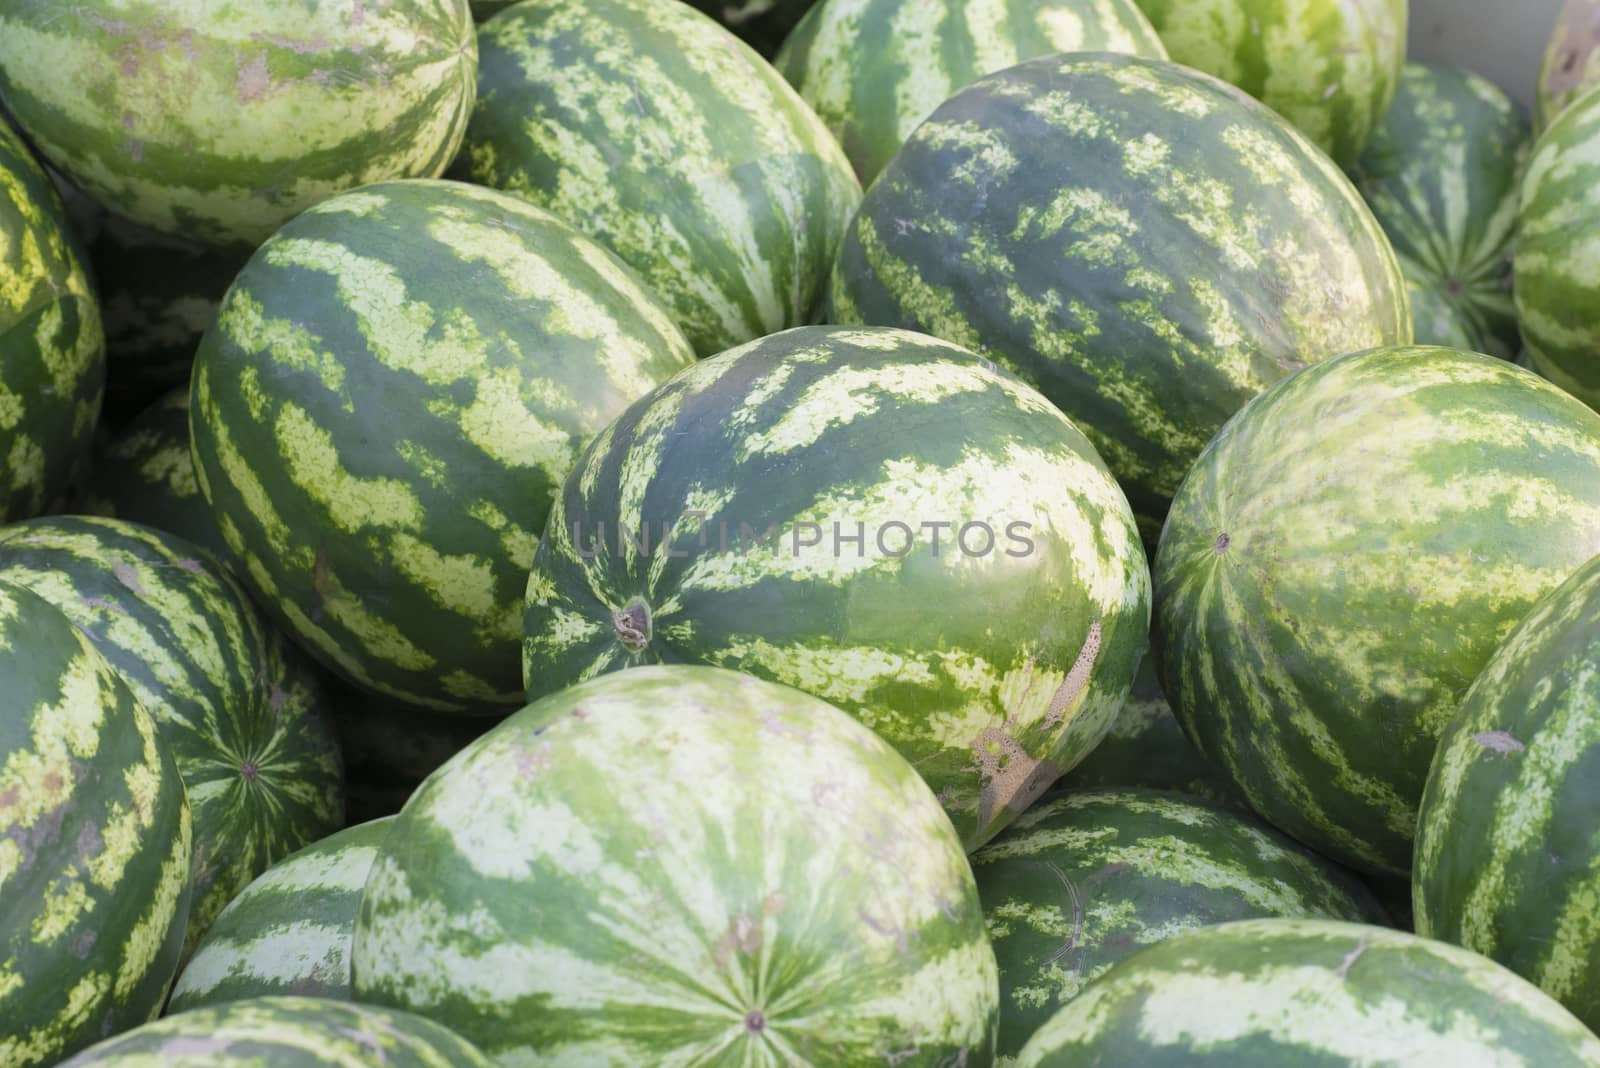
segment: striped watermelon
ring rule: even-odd
[[[1132,0],[1007,0],[997,4],[968,4],[955,0],[822,0],[786,41],[774,63],[839,138],[863,183],[870,184],[916,127],[949,96],[982,76],[1048,53],[1090,51],[1124,52],[1154,59],[1168,58],[1153,28]]]
[[[815,4],[817,0],[688,0],[696,7],[719,20],[763,56],[773,56],[795,27]]]
[[[1414,878],[1418,933],[1454,942],[1500,961],[1562,1002],[1592,1028],[1600,1025],[1600,791],[1600,562],[1599,556],[1536,606],[1480,674],[1441,739],[1421,807]]]
[[[706,360],[641,400],[594,442],[563,487],[529,579],[523,668],[530,701],[597,674],[654,662],[710,663],[793,686],[848,710],[896,747],[933,785],[970,849],[991,837],[1093,748],[1127,696],[1148,626],[1148,572],[1128,503],[1086,439],[1037,392],[955,346],[901,330],[810,327],[786,332]]]
[[[1556,1003],[1504,968],[1459,948],[1383,928],[1323,920],[1261,919],[1210,927],[1163,942],[1124,962],[1054,1017],[1034,1038],[1017,1063],[1023,1068],[1169,1065],[1265,1068],[1360,1066],[1364,1068],[1514,1068],[1580,1068],[1600,1063],[1600,1042]]]
[[[1461,68],[1410,63],[1405,66],[1394,104],[1373,136],[1352,176],[1393,244],[1410,287],[1417,342],[1446,345],[1510,359],[1521,347],[1512,293],[1511,252],[1519,208],[1519,185],[1529,146],[1527,121],[1513,102],[1493,83]],[[1447,308],[1453,321],[1437,324],[1439,304]]]
[[[1136,0],[1156,28],[1174,61],[1205,71],[1245,90],[1279,112],[1340,163],[1353,164],[1389,107],[1400,79],[1407,37],[1408,0]]]
[[[639,1065],[990,1064],[997,1010],[996,970],[970,868],[943,810],[911,766],[869,730],[817,698],[729,671],[678,666],[641,669],[596,679],[533,704],[468,748],[427,781],[402,811],[379,851],[355,921],[354,982],[358,999],[415,1010],[458,1030],[503,1064]]]
[[[0,114],[0,458],[0,523],[44,512],[66,490],[87,457],[103,398],[105,375],[104,338],[98,303],[79,247],[53,184]]]
[[[352,1001],[350,947],[360,897],[380,845],[393,822],[392,816],[341,830],[281,860],[249,884],[218,916],[175,981],[167,1011],[177,1013],[250,998],[292,995]]]
[[[376,1007],[307,997],[263,997],[177,1014],[99,1044],[65,1063],[61,1068],[154,1068],[412,1068],[493,1068],[493,1063],[472,1045],[445,1028],[421,1017]]]
[[[239,572],[281,623],[338,675],[374,691],[432,709],[518,705],[519,600],[551,500],[584,443],[636,398],[694,361],[689,346],[653,297],[609,254],[548,214],[511,196],[459,183],[416,181],[378,184],[325,202],[289,224],[257,252],[231,289],[196,358],[191,417],[197,474]]]
[[[837,319],[921,329],[994,358],[1035,384],[1085,431],[1126,490],[1147,541],[1154,545],[1172,494],[1214,431],[1253,395],[1309,362],[1347,351],[1410,340],[1411,326],[1402,275],[1386,239],[1349,181],[1283,120],[1218,81],[1174,65],[1123,56],[1083,54],[1035,59],[978,81],[940,106],[871,187],[842,247],[831,291]]]
[[[191,827],[189,806],[170,752],[158,743],[155,725],[105,659],[62,615],[28,590],[0,581],[0,836],[0,1063],[11,1068],[53,1064],[93,1041],[152,1019],[159,1011],[178,961],[190,896]]]
[[[1548,43],[1541,68],[1535,97],[1534,128],[1540,133],[1568,106],[1587,89],[1600,83],[1600,0],[1567,0]]]
[[[1304,370],[1248,406],[1209,446],[1177,497],[1155,562],[1155,647],[1166,693],[1188,734],[1269,821],[1337,860],[1375,872],[1409,874],[1416,812],[1437,739],[1467,689],[1502,640],[1539,599],[1600,551],[1600,416],[1528,372],[1497,358],[1418,346],[1352,354]]]
[[[1368,922],[1381,918],[1376,904],[1354,878],[1249,817],[1197,799],[1159,791],[1115,790],[1056,797],[1033,807],[1004,834],[973,855],[972,864],[1000,971],[1001,1009],[998,1049],[1002,1058],[1014,1058],[1040,1026],[1095,979],[1141,948],[1199,927],[1257,917],[1317,918]]]
[[[769,65],[740,45],[727,30],[684,4],[659,0],[528,0],[482,27],[478,103],[468,129],[464,158],[472,180],[518,194],[563,218],[614,251],[655,288],[701,356],[789,327],[817,321],[833,256],[861,191],[848,162],[822,122]]]
[[[194,2],[150,4],[140,0],[77,0],[70,4],[12,3],[0,8],[0,94],[42,154],[102,203],[133,220],[185,239],[253,246],[301,210],[342,191],[383,179],[438,176],[449,163],[460,144],[475,93],[476,45],[467,0],[320,0],[316,3],[262,0],[243,5]]]
[[[123,521],[82,517],[39,518],[0,528],[0,578],[28,588],[61,610],[95,645],[157,722],[163,747],[174,756],[194,813],[194,891],[184,949],[186,955],[226,903],[271,863],[343,825],[342,779],[337,744],[325,699],[304,658],[269,625],[233,579],[195,546],[174,536]]]
[[[1514,258],[1515,298],[1531,368],[1600,411],[1600,274],[1600,212],[1592,204],[1591,166],[1600,159],[1600,92],[1600,88],[1579,98],[1558,117],[1536,143],[1522,188],[1520,227]]]

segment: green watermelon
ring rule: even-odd
[[[1057,52],[1109,51],[1165,60],[1166,53],[1150,23],[1131,0],[1004,0],[997,4],[969,4],[956,0],[826,0],[817,4],[789,38],[774,63],[837,136],[864,184],[870,184],[919,124],[948,97],[980,77],[1031,58]]]
[[[512,6],[518,0],[470,0],[471,11],[475,20],[480,22],[492,17],[508,7]]]
[[[338,675],[367,689],[427,708],[452,710],[518,705],[519,600],[550,503],[583,445],[635,399],[693,362],[693,352],[659,304],[618,261],[554,217],[513,197],[457,182],[382,183],[327,201],[293,221],[260,248],[231,288],[196,357],[190,418],[197,475],[237,569],[279,622]]]
[[[1511,253],[1519,207],[1519,185],[1529,146],[1527,121],[1513,102],[1494,84],[1461,68],[1410,63],[1404,68],[1395,101],[1352,173],[1356,183],[1393,244],[1411,289],[1416,340],[1511,358],[1521,346],[1512,294]],[[1448,309],[1454,322],[1438,323],[1440,303]]]
[[[772,57],[791,32],[815,4],[815,0],[688,0],[693,6],[716,18],[762,55]]]
[[[1522,188],[1521,211],[1514,261],[1515,299],[1531,368],[1600,411],[1600,267],[1600,212],[1592,203],[1591,165],[1600,161],[1600,91],[1597,87],[1564,110],[1536,143]]]
[[[1600,580],[1599,556],[1542,601],[1521,623],[1480,674],[1443,735],[1422,802],[1414,879],[1418,933],[1463,945],[1503,963],[1562,1002],[1592,1028],[1600,1026],[1600,790]]]
[[[1146,635],[1149,609],[1147,566],[1128,504],[1089,442],[1037,392],[956,346],[922,335],[878,328],[808,327],[775,335],[703,362],[641,400],[601,435],[579,461],[556,502],[528,584],[523,671],[530,701],[600,673],[656,662],[709,663],[793,686],[849,711],[900,751],[931,783],[970,849],[991,837],[1093,748],[1127,697]]]
[[[463,134],[475,93],[476,43],[467,0],[344,0],[153,4],[140,0],[75,0],[70,4],[11,3],[0,9],[0,95],[43,155],[103,204],[137,222],[186,239],[253,246],[303,209],[342,191],[385,179],[438,176],[451,161]]]
[[[1024,813],[1008,831],[972,856],[972,864],[1000,971],[1001,1009],[998,1050],[1002,1058],[1015,1057],[1039,1027],[1094,980],[1143,947],[1199,927],[1257,917],[1317,918],[1369,922],[1382,917],[1374,901],[1354,878],[1248,816],[1191,797],[1151,790],[1112,790],[1052,798]]]
[[[0,114],[0,458],[0,523],[38,514],[51,507],[74,479],[87,456],[103,401],[105,374],[104,338],[99,308],[81,251],[52,182]]]
[[[1359,1066],[1366,1068],[1590,1068],[1600,1062],[1600,1042],[1559,1005],[1504,968],[1459,948],[1383,928],[1325,920],[1259,919],[1206,928],[1158,944],[1125,961],[1062,1010],[1031,1041],[1017,1063],[1022,1068],[1183,1065],[1187,1068],[1269,1068]]]
[[[827,129],[780,75],[711,19],[681,3],[658,0],[528,0],[482,27],[477,105],[468,129],[463,159],[472,180],[512,192],[560,216],[618,254],[661,296],[701,356],[786,328],[817,321],[833,256],[861,191],[848,162]]]
[[[98,1044],[60,1067],[70,1068],[359,1068],[493,1068],[493,1063],[469,1043],[442,1026],[421,1017],[371,1006],[307,997],[261,997],[177,1014]]]
[[[50,1065],[103,1037],[148,1021],[159,1012],[179,957],[190,897],[191,827],[188,803],[170,752],[158,743],[156,726],[112,667],[64,616],[31,592],[0,580],[0,841],[0,1063],[10,1068]]]
[[[1166,693],[1189,736],[1270,822],[1338,861],[1373,872],[1409,874],[1417,808],[1438,737],[1472,681],[1508,633],[1538,600],[1600,551],[1600,416],[1537,377],[1503,360],[1441,348],[1415,347],[1352,354],[1305,369],[1249,405],[1210,444],[1177,496],[1156,557],[1154,646]]]
[[[283,859],[251,882],[218,916],[175,981],[167,1011],[177,1013],[255,997],[289,995],[352,1000],[350,948],[361,893],[380,845],[394,820],[390,817],[363,823],[335,833]]]
[[[1547,45],[1536,90],[1533,126],[1538,133],[1544,131],[1558,115],[1588,88],[1600,83],[1600,0],[1567,0]]]
[[[187,954],[229,900],[273,862],[342,826],[342,781],[337,743],[325,698],[307,662],[264,618],[231,576],[191,543],[150,528],[112,519],[56,516],[0,527],[0,578],[28,588],[59,609],[90,639],[157,722],[163,747],[173,755],[193,809],[193,900],[184,947]]]
[[[1211,435],[1248,399],[1302,365],[1347,351],[1411,340],[1411,325],[1402,274],[1385,236],[1349,181],[1283,120],[1213,78],[1175,65],[1126,56],[1079,54],[1038,58],[980,80],[947,101],[920,127],[868,192],[841,249],[831,291],[836,319],[921,329],[991,357],[1041,388],[1092,440],[1128,494],[1147,541],[1154,546],[1172,494]]]
[[[941,806],[910,765],[864,726],[813,696],[726,670],[676,666],[645,668],[591,680],[525,708],[446,764],[409,801],[381,846],[361,900],[354,937],[354,982],[357,999],[417,1011],[458,1030],[503,1064],[640,1065],[866,1064],[892,1057],[902,1066],[989,1065],[993,1056],[998,995],[995,966],[969,864]]]
[[[1286,118],[1343,165],[1354,163],[1389,107],[1401,75],[1407,38],[1408,0],[1136,0],[1155,26],[1174,61],[1205,71],[1245,90]]]

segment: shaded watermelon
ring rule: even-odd
[[[519,603],[550,502],[584,444],[636,398],[694,361],[691,349],[652,295],[612,256],[553,217],[512,196],[454,182],[415,181],[379,184],[325,202],[291,222],[257,252],[229,292],[195,359],[191,419],[197,474],[237,570],[279,622],[326,665],[350,682],[417,705],[444,710],[518,705]]]
[[[773,56],[790,33],[815,4],[816,0],[688,0],[691,4],[720,21],[763,56]]]
[[[1539,132],[1545,130],[1556,117],[1580,95],[1600,81],[1600,0],[1566,0],[1544,54],[1535,96],[1534,129]]]
[[[446,764],[408,803],[383,843],[362,898],[353,946],[356,997],[420,1012],[458,1030],[503,1064],[859,1064],[894,1059],[909,1066],[991,1063],[997,1004],[995,963],[966,856],[939,804],[911,766],[864,726],[814,697],[733,672],[682,666],[645,668],[588,681],[524,709]]]
[[[1503,360],[1441,348],[1415,347],[1351,354],[1304,370],[1248,406],[1212,441],[1177,497],[1157,554],[1154,641],[1165,691],[1190,737],[1269,821],[1335,859],[1376,872],[1409,874],[1417,808],[1438,738],[1464,693],[1506,635],[1539,599],[1600,551],[1600,416],[1541,379]]]

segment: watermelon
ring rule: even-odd
[[[1072,1068],[1107,1065],[1182,1065],[1194,1068],[1286,1068],[1300,1065],[1411,1068],[1422,1066],[1577,1068],[1600,1063],[1600,1042],[1559,1005],[1506,969],[1456,947],[1383,928],[1328,920],[1257,919],[1206,928],[1157,944],[1124,962],[1062,1010],[1037,1033],[1017,1062],[1021,1068]]]
[[[1519,183],[1529,150],[1528,125],[1517,106],[1494,84],[1462,68],[1408,63],[1393,105],[1369,143],[1352,175],[1395,248],[1410,287],[1417,343],[1463,348],[1510,359],[1520,346],[1512,289],[1511,254],[1519,207]],[[1452,314],[1441,330],[1438,321],[1440,303]]]
[[[1129,53],[1155,59],[1168,58],[1159,38],[1133,0],[1010,0],[996,5],[968,5],[955,0],[826,0],[817,4],[786,42],[774,63],[837,136],[864,184],[870,184],[916,127],[948,97],[980,77],[1031,58],[1057,52],[1101,51]]]
[[[1283,120],[1213,78],[1174,65],[1125,56],[1078,54],[1037,58],[980,80],[949,99],[921,126],[869,190],[842,246],[831,289],[836,319],[924,330],[993,358],[1040,388],[1093,442],[1125,489],[1149,544],[1154,546],[1172,494],[1211,435],[1248,399],[1302,365],[1347,351],[1410,340],[1412,330],[1401,270],[1378,224],[1346,178]]]
[[[0,481],[0,523],[42,513],[68,488],[86,459],[103,400],[105,377],[104,338],[98,303],[79,247],[53,184],[0,114],[0,308]]]
[[[519,602],[552,499],[583,445],[638,396],[693,362],[693,352],[661,306],[616,259],[554,217],[511,196],[459,183],[418,181],[378,184],[325,202],[294,220],[259,249],[229,291],[196,356],[190,425],[198,480],[238,570],[274,617],[329,668],[348,681],[417,706],[445,711],[519,706]]]
[[[170,752],[158,743],[156,726],[115,671],[63,615],[28,590],[0,580],[0,690],[6,697],[0,717],[0,1063],[12,1068],[53,1064],[108,1034],[139,1025],[159,1012],[178,960],[190,898],[191,827],[189,806]]]
[[[1153,642],[1166,694],[1190,738],[1269,821],[1334,859],[1375,873],[1409,874],[1417,808],[1438,738],[1476,674],[1536,601],[1600,551],[1600,416],[1537,377],[1503,360],[1441,348],[1413,347],[1354,353],[1306,368],[1244,409],[1208,447],[1177,496],[1156,557]]]
[[[167,1011],[177,1013],[250,998],[289,995],[352,1000],[350,948],[361,893],[380,845],[394,820],[391,816],[343,829],[281,860],[250,883],[218,916],[175,981]]]
[[[1233,83],[1274,109],[1342,164],[1354,164],[1389,107],[1398,85],[1405,56],[1408,16],[1408,0],[1145,0],[1136,0],[1156,28],[1173,59]]]
[[[970,849],[989,839],[1094,747],[1127,697],[1148,629],[1148,571],[1128,504],[1089,442],[1037,392],[964,350],[921,334],[878,328],[808,327],[785,332],[704,361],[633,405],[582,456],[555,505],[528,584],[523,671],[531,701],[598,673],[658,662],[709,663],[796,687],[853,713],[897,749],[929,780]]]
[[[475,20],[480,22],[492,17],[511,5],[518,0],[470,0],[471,11]]]
[[[466,1041],[440,1025],[411,1014],[313,997],[261,997],[181,1013],[107,1040],[65,1063],[61,1068],[144,1068],[357,1068],[493,1068],[493,1063]]]
[[[1600,560],[1599,556],[1538,604],[1487,664],[1443,734],[1423,798],[1418,832],[1414,898],[1419,933],[1459,944],[1503,963],[1563,1003],[1592,1028],[1600,1026],[1600,841],[1595,832],[1600,820],[1600,624]]]
[[[1535,94],[1534,129],[1541,132],[1568,106],[1585,91],[1600,82],[1600,0],[1566,0],[1546,49]]]
[[[972,864],[1000,971],[1001,1009],[998,1050],[1002,1058],[1015,1057],[1039,1027],[1094,980],[1143,947],[1199,927],[1257,917],[1318,918],[1370,922],[1382,916],[1373,900],[1354,878],[1248,816],[1193,798],[1154,790],[1113,790],[1057,797],[1033,807],[1004,834],[973,855]]]
[[[848,162],[823,123],[772,68],[711,19],[683,4],[658,0],[527,0],[481,28],[478,103],[469,124],[463,158],[471,180],[517,194],[561,217],[617,253],[661,296],[701,356],[786,328],[817,321],[833,256],[861,190]]]
[[[1548,128],[1535,145],[1522,188],[1520,227],[1514,258],[1515,300],[1531,368],[1595,408],[1600,409],[1600,278],[1600,213],[1590,202],[1593,188],[1588,167],[1600,159],[1600,91],[1599,87],[1571,104]]]
[[[193,810],[193,899],[184,946],[186,955],[228,901],[271,863],[339,828],[343,820],[342,778],[336,738],[325,699],[306,660],[269,625],[232,577],[204,553],[180,538],[123,521],[85,517],[51,517],[0,527],[0,578],[28,588],[62,611],[95,645],[157,722],[163,747],[173,755]]]
[[[467,0],[322,0],[316,3],[261,0],[245,5],[193,2],[154,5],[138,0],[76,0],[71,4],[8,4],[0,12],[0,94],[43,156],[109,209],[167,234],[215,244],[253,246],[305,208],[340,192],[387,179],[439,176],[459,148],[475,93],[476,42]]]
[[[443,766],[409,801],[380,847],[355,920],[354,983],[358,1000],[416,1011],[456,1029],[503,1064],[815,1064],[988,1065],[993,1055],[998,993],[995,962],[966,855],[937,801],[912,767],[871,731],[825,702],[785,687],[715,668],[662,665],[596,678],[526,707]]]
[[[720,21],[763,56],[773,56],[794,28],[815,5],[816,0],[690,0],[691,4]]]

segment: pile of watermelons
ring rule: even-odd
[[[1600,585],[1600,86],[1600,1],[1573,0],[1553,37],[1535,121],[1474,73],[1405,62],[1406,0],[523,0],[0,0],[0,1065],[139,1066],[1329,1066],[1600,1066]]]

